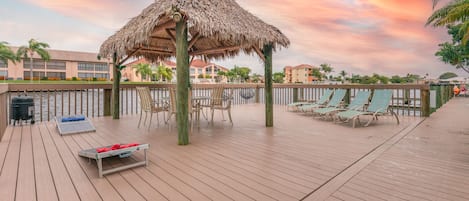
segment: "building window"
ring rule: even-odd
[[[109,65],[105,63],[98,63],[96,64],[95,65],[95,70],[98,71],[107,71],[105,72],[109,71]]]
[[[193,75],[195,74],[195,69],[194,68],[190,68],[190,74]]]
[[[45,77],[45,72],[41,72],[33,71],[33,77],[37,79],[37,78],[41,78]],[[26,78],[28,78],[29,80],[30,75],[30,71],[24,71],[23,77]]]
[[[97,78],[102,78],[109,79],[109,74],[107,73],[96,73],[95,76]]]
[[[0,68],[7,68],[8,66],[6,65],[8,64],[2,61],[0,61]]]
[[[0,80],[4,80],[8,79],[8,71],[4,70],[0,70]]]
[[[82,79],[91,78],[95,77],[94,76],[94,73],[78,73],[78,77]]]
[[[48,71],[47,76],[50,80],[50,78],[56,79],[65,80],[66,76],[66,73],[64,72],[49,72]]]
[[[45,61],[37,59],[34,59],[33,62],[33,69],[45,69]],[[23,64],[23,68],[28,69],[30,68],[30,61],[29,59],[25,59]]]
[[[62,61],[50,61],[48,62],[47,63],[47,69],[60,70],[66,70],[66,62]]]
[[[80,62],[82,63],[78,63],[78,70],[81,71],[94,71],[94,64],[92,63],[84,63]]]

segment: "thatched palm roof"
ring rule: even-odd
[[[143,10],[141,14],[131,19],[125,26],[110,37],[102,44],[99,55],[103,57],[111,56],[115,52],[120,57],[132,55],[135,56],[143,56],[150,60],[164,59],[175,55],[175,23],[171,17],[175,7],[187,19],[189,34],[190,46],[189,53],[191,56],[198,55],[203,55],[207,58],[217,58],[237,55],[241,50],[247,53],[255,52],[259,53],[263,46],[269,43],[273,45],[274,50],[280,47],[287,47],[290,43],[289,39],[275,27],[264,22],[242,8],[233,0],[154,0],[156,1]]]

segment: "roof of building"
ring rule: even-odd
[[[50,60],[74,61],[90,62],[94,62],[105,63],[109,61],[107,59],[103,59],[99,60],[98,58],[98,54],[96,53],[85,52],[71,51],[64,50],[46,49],[50,55]],[[19,47],[16,47],[12,46],[11,49],[15,52],[17,51]],[[38,59],[40,59],[40,55],[34,54],[33,58]]]

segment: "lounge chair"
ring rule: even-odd
[[[390,114],[396,117],[397,124],[399,124],[399,120],[396,113],[389,109],[389,105],[392,97],[392,90],[375,90],[370,104],[365,111],[359,111],[353,109],[337,113],[337,117],[340,119],[351,120],[354,128],[357,120],[359,123],[359,115],[372,115],[372,118],[363,126],[368,126],[373,120],[377,120],[379,115],[383,115]]]
[[[304,112],[310,112],[308,111],[314,112],[315,109],[325,107],[339,107],[344,98],[346,94],[346,90],[344,89],[338,89],[336,90],[335,90],[331,99],[327,103],[323,104],[318,103],[303,105],[299,107],[299,111],[300,110]]]
[[[336,113],[341,111],[352,110],[363,110],[366,103],[368,103],[371,92],[369,91],[358,91],[358,92],[355,97],[351,102],[346,108],[335,107],[331,107],[319,108],[314,111],[317,114],[322,117],[331,116]]]
[[[94,132],[97,130],[96,129],[88,118],[83,115],[75,115],[73,116],[62,116],[64,117],[59,116],[55,117],[56,124],[60,135],[66,135],[82,133],[90,132]]]
[[[326,89],[323,94],[317,102],[311,101],[301,102],[297,102],[291,103],[287,105],[287,111],[289,107],[295,109],[292,111],[298,111],[301,106],[306,105],[316,104],[323,105],[327,103],[333,92],[332,90],[328,89]]]

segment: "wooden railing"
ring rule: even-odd
[[[7,126],[8,126],[8,118],[9,120],[8,111],[8,106],[7,102],[8,92],[8,85],[6,84],[0,84],[0,142],[2,138]]]
[[[26,91],[28,95],[33,96],[35,100],[35,105],[36,121],[50,121],[56,116],[82,114],[92,117],[109,116],[111,113],[111,84],[8,84],[7,95],[3,95],[3,99],[7,103],[1,104],[3,108],[8,111],[11,98],[19,93]],[[285,105],[294,101],[303,100],[318,100],[326,88],[335,89],[343,88],[348,91],[345,102],[349,102],[359,90],[391,89],[394,93],[391,103],[391,108],[401,115],[410,116],[430,116],[429,85],[318,85],[296,84],[278,84],[274,86],[274,104],[281,105]],[[120,114],[125,115],[138,114],[140,111],[139,98],[135,89],[138,86],[146,86],[150,88],[154,99],[160,99],[168,96],[168,88],[175,87],[173,84],[125,84],[121,84],[120,103]],[[232,103],[235,105],[258,103],[264,103],[264,84],[225,84],[225,88],[234,90],[234,98]],[[194,96],[209,96],[212,89],[217,85],[209,84],[192,84]],[[4,122],[8,122],[8,117],[6,113],[0,119]]]

